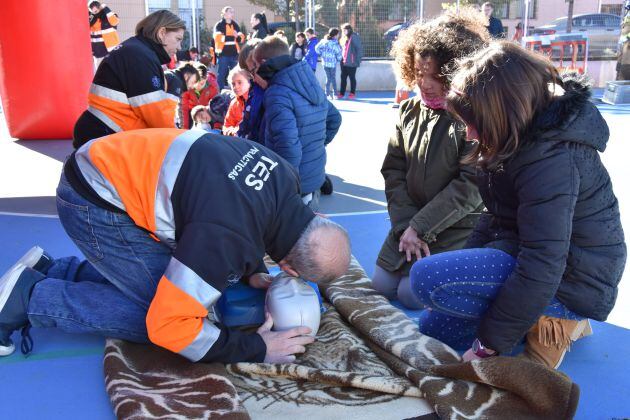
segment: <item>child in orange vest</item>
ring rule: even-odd
[[[230,136],[237,136],[242,121],[246,103],[251,85],[252,76],[250,72],[237,65],[235,68],[230,71],[228,78],[235,96],[230,103],[225,119],[223,127],[223,134]]]

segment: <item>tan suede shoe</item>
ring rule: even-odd
[[[537,322],[528,332],[526,338],[526,344],[523,356],[531,360],[545,365],[554,369],[559,367],[572,342],[578,339],[592,334],[592,330],[588,318],[580,321],[541,316]]]

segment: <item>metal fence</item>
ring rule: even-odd
[[[263,7],[272,8],[279,28],[284,30],[289,40],[293,40],[296,24],[284,22],[298,20],[297,28],[314,27],[321,39],[329,28],[338,27],[347,22],[361,36],[365,58],[388,58],[388,52],[399,31],[418,19],[435,17],[445,7],[455,7],[483,3],[475,0],[268,0],[223,0],[219,2],[207,0],[108,0],[108,5],[121,17],[122,39],[131,36],[136,22],[150,12],[161,9],[169,9],[186,21],[187,27],[183,48],[198,46],[203,52],[210,43],[214,23],[219,17],[219,9],[226,4],[234,5],[237,15],[236,20],[246,31],[249,27],[249,16],[254,10],[258,11]],[[530,34],[537,28],[563,16],[548,15],[550,10],[562,10],[564,16],[567,10],[564,0],[494,0],[494,15],[502,20],[510,40],[513,36],[517,23],[523,23]],[[589,59],[615,59],[617,52],[620,27],[600,27],[601,18],[581,16],[573,19],[573,32],[586,35],[589,39]],[[592,14],[603,13],[620,14],[622,5],[601,4],[599,11],[595,5]],[[556,30],[560,32],[566,29],[566,22],[563,28],[561,24]]]
[[[331,0],[314,0],[313,5],[314,22],[322,29],[334,27],[338,28],[345,23],[349,23],[360,36],[362,41],[365,57],[374,58],[382,58],[387,57],[391,44],[400,29],[409,23],[422,17],[425,2],[421,0],[347,0],[343,1]]]

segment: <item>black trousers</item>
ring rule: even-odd
[[[340,95],[344,95],[346,91],[347,81],[347,77],[351,78],[350,79],[350,93],[355,94],[356,92],[356,73],[357,67],[353,67],[341,65],[341,79],[340,92],[339,90]]]

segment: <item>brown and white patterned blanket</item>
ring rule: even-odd
[[[348,273],[330,284],[320,285],[330,303],[323,317],[317,339],[294,364],[263,364],[241,363],[224,366],[219,364],[193,364],[176,355],[150,345],[139,345],[117,340],[107,340],[104,364],[106,385],[116,416],[121,419],[162,418],[292,419],[302,417],[310,420],[355,418],[380,420],[414,418],[434,412],[441,418],[457,419],[474,418],[490,419],[497,418],[527,419],[531,418],[568,419],[573,417],[579,397],[578,387],[565,375],[520,358],[497,357],[463,364],[458,354],[441,342],[419,333],[416,324],[371,288],[371,282],[357,261],[353,260]]]

